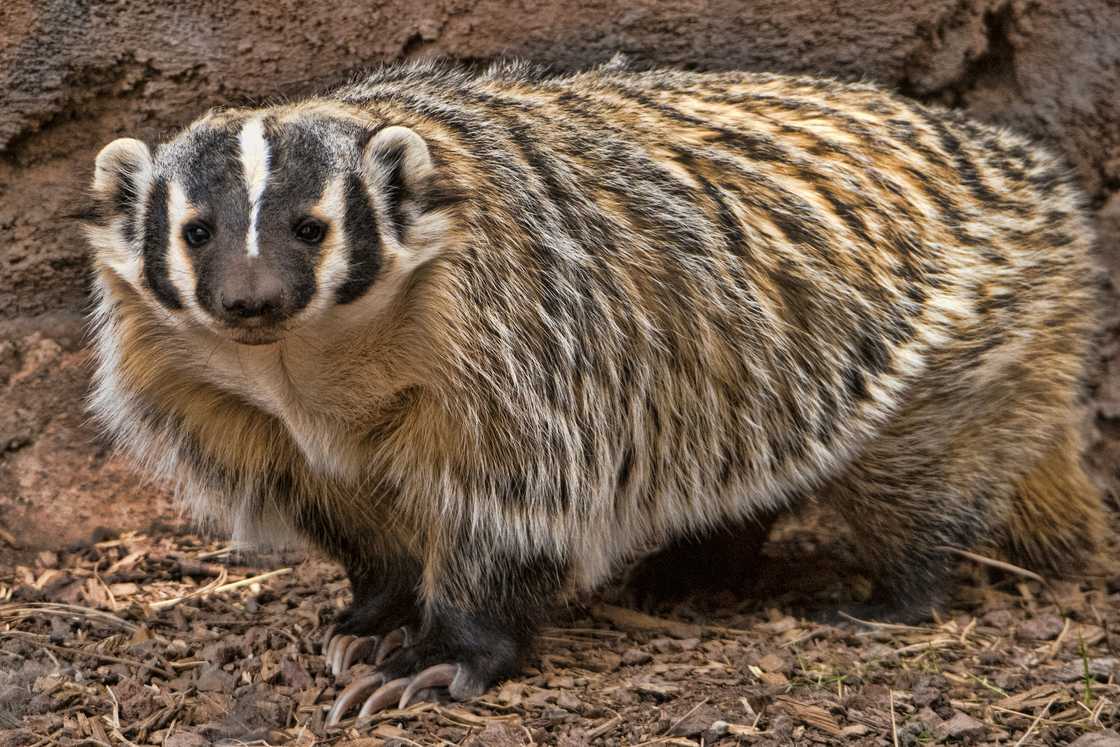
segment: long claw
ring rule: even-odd
[[[373,648],[378,642],[377,637],[358,637],[349,643],[342,653],[339,671],[335,673],[335,676],[344,672],[348,669],[354,661],[368,655]]]
[[[340,635],[333,635],[326,643],[324,651],[324,657],[329,667],[330,660],[340,640],[344,636]]]
[[[419,691],[440,687],[449,687],[460,670],[459,664],[441,664],[429,667],[418,674],[409,682],[407,687],[402,694],[399,701],[398,708],[403,709],[407,708]]]
[[[357,638],[351,635],[342,635],[335,638],[328,647],[326,662],[333,676],[338,676],[341,672],[342,659],[348,646]]]
[[[401,695],[407,688],[410,678],[405,677],[393,680],[383,685],[366,700],[358,714],[358,718],[368,716],[382,710],[387,706],[398,701]]]
[[[394,630],[384,636],[379,645],[375,657],[375,665],[379,665],[393,653],[398,649],[408,645],[408,635],[406,629],[402,627]]]
[[[325,654],[327,649],[336,629],[336,626],[332,624],[326,628],[319,641],[320,647],[320,651]]]
[[[329,712],[326,721],[326,726],[334,726],[340,721],[345,713],[351,706],[377,689],[384,681],[384,676],[379,673],[375,673],[356,680],[343,690]]]

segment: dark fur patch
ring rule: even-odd
[[[407,216],[404,210],[404,202],[411,197],[408,193],[403,174],[404,162],[404,145],[398,145],[379,154],[379,160],[387,172],[384,188],[386,200],[392,223],[391,227],[397,240],[401,242],[407,225]]]
[[[137,220],[139,195],[134,174],[127,171],[122,171],[119,176],[119,180],[113,196],[113,204],[116,214],[126,216],[124,227],[124,235],[127,242],[131,245],[137,239],[138,225]]]
[[[170,230],[167,207],[168,191],[165,180],[158,180],[153,186],[148,199],[143,247],[144,280],[155,297],[165,306],[171,309],[181,309],[183,305],[178,293],[170,280],[167,259],[170,237]]]
[[[375,216],[365,185],[355,173],[348,177],[346,195],[346,213],[344,225],[350,255],[347,279],[337,291],[336,299],[339,304],[350,303],[362,295],[378,276],[382,264],[381,247]]]

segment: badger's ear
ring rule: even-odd
[[[393,223],[394,231],[399,239],[409,224],[415,220],[423,209],[423,198],[432,180],[434,166],[426,141],[414,131],[404,126],[390,126],[378,131],[365,146],[362,158],[364,177],[370,193],[382,209],[382,215]]]
[[[92,185],[92,192],[99,205],[102,215],[109,218],[123,214],[131,213],[146,193],[152,180],[153,164],[148,146],[141,141],[131,138],[120,138],[106,145],[97,155]]]
[[[113,270],[136,288],[141,281],[141,262],[139,256],[140,227],[139,220],[141,202],[146,200],[152,185],[154,170],[150,151],[142,141],[123,137],[102,148],[97,157],[89,198],[78,214],[83,221],[86,235],[99,262]]]
[[[427,144],[421,136],[411,129],[401,126],[390,126],[378,131],[366,144],[363,155],[363,163],[370,186],[406,194],[420,190],[432,173],[434,168]]]

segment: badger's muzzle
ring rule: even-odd
[[[280,334],[283,323],[298,310],[293,293],[274,264],[264,257],[233,256],[227,259],[218,270],[209,277],[200,278],[199,298],[208,313],[232,332],[237,341],[249,344],[259,344],[273,341]]]

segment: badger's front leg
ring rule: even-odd
[[[416,626],[420,620],[420,610],[417,598],[417,589],[420,577],[420,564],[412,558],[395,557],[372,563],[364,560],[349,564],[347,574],[350,581],[352,596],[351,604],[339,614],[323,636],[322,645],[327,665],[332,674],[337,676],[347,670],[351,664],[375,654],[375,661],[384,658],[400,644],[402,636],[400,629]]]
[[[328,726],[337,723],[357,703],[364,700],[359,717],[390,707],[402,707],[444,688],[455,700],[475,698],[500,679],[516,673],[534,637],[539,621],[561,586],[567,565],[559,555],[541,551],[525,552],[503,547],[492,533],[475,531],[461,534],[459,540],[442,554],[434,552],[425,568],[421,591],[423,603],[421,628],[405,644],[387,657],[373,674],[355,681],[340,694],[327,719]]]

